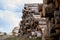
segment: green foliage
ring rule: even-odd
[[[41,40],[41,37],[36,37],[38,38],[32,38],[28,40]]]
[[[36,40],[42,40],[41,37],[37,37]]]
[[[9,39],[12,40],[19,40],[19,38],[11,38],[13,39]]]
[[[19,40],[19,38],[17,37],[12,37],[5,39],[6,40]]]
[[[4,33],[4,35],[7,35],[7,33]]]
[[[34,38],[35,37],[28,39],[30,38],[23,39],[25,38],[15,37],[11,37],[13,38],[8,38],[5,40],[41,40],[41,38],[40,37]]]

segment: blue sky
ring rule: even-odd
[[[22,11],[23,8],[25,3],[42,3],[44,1],[40,0],[0,0],[0,32],[7,32],[8,33],[12,31],[15,26],[19,26],[19,22],[21,21]]]

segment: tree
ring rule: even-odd
[[[4,35],[7,35],[7,33],[4,33]]]

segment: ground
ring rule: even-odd
[[[9,37],[11,36],[5,35],[3,36],[2,34],[0,37],[0,40],[3,40]]]
[[[41,40],[41,38],[40,37],[34,38],[30,38],[32,39],[27,38],[17,37],[11,37],[4,40]]]

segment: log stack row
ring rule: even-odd
[[[47,22],[50,22],[50,37],[49,35],[50,39],[51,40],[60,40],[60,20],[59,22],[60,18],[60,0],[43,0],[43,17],[47,18],[48,16],[49,21]],[[48,25],[48,27],[49,27],[49,26]]]
[[[22,14],[23,12],[22,20],[20,25],[21,29],[20,27],[20,32],[22,32],[22,35],[27,34],[30,36],[31,34],[31,32],[40,31],[42,36],[42,40],[60,40],[60,0],[43,0],[43,4],[25,4],[24,7],[23,11]]]

